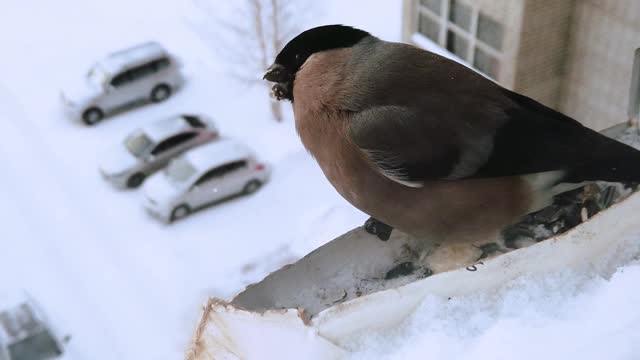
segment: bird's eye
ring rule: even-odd
[[[301,56],[300,54],[296,54],[295,57],[296,60],[299,60]]]

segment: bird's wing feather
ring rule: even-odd
[[[598,179],[612,181],[606,169],[594,174],[593,169],[602,168],[608,154],[636,159],[640,153],[622,144],[609,139],[583,126],[578,122],[531,99],[507,90],[454,62],[406,45],[383,43],[387,48],[379,49],[368,56],[369,69],[360,65],[354,73],[354,82],[359,90],[348,101],[353,114],[349,130],[350,136],[382,173],[394,180],[413,186],[429,180],[451,180],[522,175],[565,169],[572,182]],[[593,163],[594,155],[602,159],[597,163]]]

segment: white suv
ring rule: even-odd
[[[168,98],[182,84],[183,79],[180,73],[178,61],[156,42],[149,42],[111,54],[95,64],[89,71],[81,83],[62,89],[61,98],[67,114],[74,119],[80,119],[88,125],[92,125],[103,119],[105,115],[138,104],[148,102],[159,102]]]

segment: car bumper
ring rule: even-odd
[[[116,175],[109,174],[100,168],[99,171],[103,179],[111,184],[116,187],[122,189],[126,188],[126,184],[128,176],[128,174]]]
[[[170,215],[167,211],[163,211],[162,207],[159,206],[155,201],[148,197],[149,196],[144,195],[143,207],[148,214],[153,217],[166,223],[171,223]]]
[[[68,118],[74,121],[79,121],[81,116],[81,112],[80,107],[72,103],[61,93],[60,95],[60,99],[61,105],[63,109],[64,115]]]

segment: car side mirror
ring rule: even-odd
[[[114,86],[107,82],[103,84],[103,88],[106,93],[107,93],[111,92],[115,90]]]

